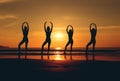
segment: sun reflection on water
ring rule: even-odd
[[[55,56],[54,55],[54,60],[64,60],[64,59],[60,54],[59,50],[62,48],[58,47],[56,48],[56,52],[54,52]]]
[[[59,56],[61,55],[56,55],[54,59],[55,60],[64,60]]]

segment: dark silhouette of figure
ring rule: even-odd
[[[66,53],[65,53],[68,45],[71,44],[70,47],[70,57],[72,61],[72,56],[71,55],[73,43],[73,37],[72,39],[74,31],[74,30],[72,25],[68,25],[66,29],[66,31],[68,35],[68,41],[65,47],[64,53],[65,55],[65,60],[66,58]],[[68,32],[68,28],[70,27],[71,27],[71,30],[70,28]]]
[[[90,24],[90,28],[91,38],[90,42],[87,44],[86,49],[86,58],[88,61],[88,53],[87,53],[89,45],[93,44],[92,51],[93,49],[93,61],[94,59],[94,53],[96,42],[96,37],[97,31],[97,27],[95,23],[91,23],[93,24]],[[94,25],[94,27],[91,26]]]
[[[47,26],[47,29],[46,26],[47,20],[44,24],[44,28],[46,35],[46,39],[42,45],[42,47],[41,54],[43,53],[44,47],[48,42],[48,53],[49,54],[51,42],[51,36],[50,38],[51,34],[53,27],[53,23],[51,22],[50,21],[51,25],[51,29],[50,26]],[[43,55],[41,55],[41,58],[42,59],[43,59]],[[48,55],[48,59],[49,59],[49,55]]]
[[[20,52],[21,48],[20,48],[23,43],[25,43],[25,60],[26,58],[27,49],[28,43],[28,38],[29,26],[27,22],[23,22],[22,26],[23,38],[21,42],[19,43],[18,48],[19,54],[18,52],[18,57],[20,60],[20,55],[21,53]]]

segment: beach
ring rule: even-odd
[[[78,51],[74,51],[74,49],[71,56],[72,58],[71,60],[70,57],[69,50],[66,55],[66,60],[64,57],[63,51],[53,50],[48,54],[45,52],[43,55],[43,59],[41,59],[41,55],[39,50],[29,50],[27,54],[27,59],[24,58],[24,51],[22,51],[21,58],[22,59],[18,59],[17,50],[3,50],[1,51],[0,52],[0,81],[107,81],[111,80],[114,81],[118,81],[120,80],[119,76],[120,70],[120,51],[118,50],[102,50],[95,51],[95,60],[92,60],[92,52],[89,52],[89,56],[88,54],[89,59],[87,62],[86,57],[84,50]],[[48,60],[48,55],[49,55],[49,59]]]
[[[102,61],[90,61],[66,60],[59,61],[53,60],[27,60],[21,59],[23,60],[13,59],[1,59],[0,62],[0,81],[89,81],[106,81],[111,80],[116,81],[120,80],[119,76],[120,70],[120,62],[115,61],[117,62],[109,61],[110,62]]]

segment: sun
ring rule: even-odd
[[[67,37],[66,39],[66,34],[64,32],[60,31],[57,31],[53,32],[51,37],[53,42],[52,46],[56,49],[54,50],[61,50],[61,47],[62,49],[65,44],[66,42]]]
[[[61,47],[57,47],[54,49],[58,50],[61,50]]]
[[[64,38],[64,36],[61,32],[57,32],[53,35],[56,35],[54,36],[56,39],[60,39]]]

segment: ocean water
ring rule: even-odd
[[[43,55],[43,60],[78,60],[85,61],[86,59],[86,53],[83,51],[76,51],[72,52],[71,56],[70,53],[68,50],[66,53],[66,59],[65,56],[63,53],[63,51],[53,51],[48,54],[47,54],[46,50]],[[96,51],[94,54],[95,60],[100,61],[120,61],[120,51]],[[0,59],[17,59],[18,57],[18,52],[16,51],[0,51]],[[41,56],[40,51],[28,51],[27,55],[27,59],[40,59],[41,61]],[[90,60],[94,59],[93,58],[92,52],[88,52],[88,59]],[[24,53],[24,51],[22,51],[21,55],[21,59],[24,59],[25,58]],[[48,57],[49,55],[49,59]]]

